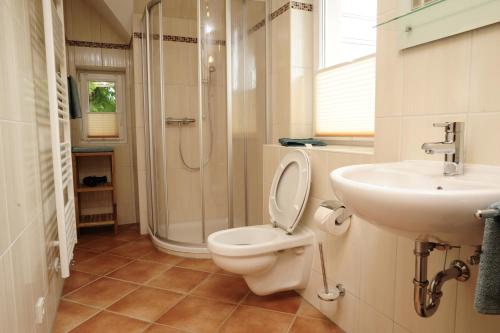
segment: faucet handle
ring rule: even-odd
[[[444,122],[440,123],[433,123],[433,127],[444,127],[446,132],[452,132],[454,128],[454,122]]]

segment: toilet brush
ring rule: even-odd
[[[323,282],[323,289],[320,289],[317,294],[318,298],[324,301],[328,301],[329,302],[337,300],[340,297],[345,295],[345,290],[342,284],[337,284],[335,288],[332,290],[329,289],[326,273],[322,241],[318,243],[319,250],[321,266]]]

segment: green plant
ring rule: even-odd
[[[116,91],[114,82],[94,81],[89,81],[88,86],[89,100],[89,104],[90,112],[97,112],[101,113],[106,112],[116,112]]]

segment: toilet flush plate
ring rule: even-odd
[[[274,176],[270,192],[269,203],[269,212],[272,219],[275,224],[287,232],[292,233],[299,221],[306,205],[309,193],[311,180],[311,165],[310,160],[306,152],[302,150],[295,150],[284,156],[277,168]]]

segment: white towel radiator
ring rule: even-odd
[[[70,268],[74,247],[77,241],[72,166],[70,124],[66,61],[63,5],[61,0],[43,0],[43,9],[45,40],[50,119],[54,178],[58,231],[58,240],[61,276],[66,279],[70,274]]]

